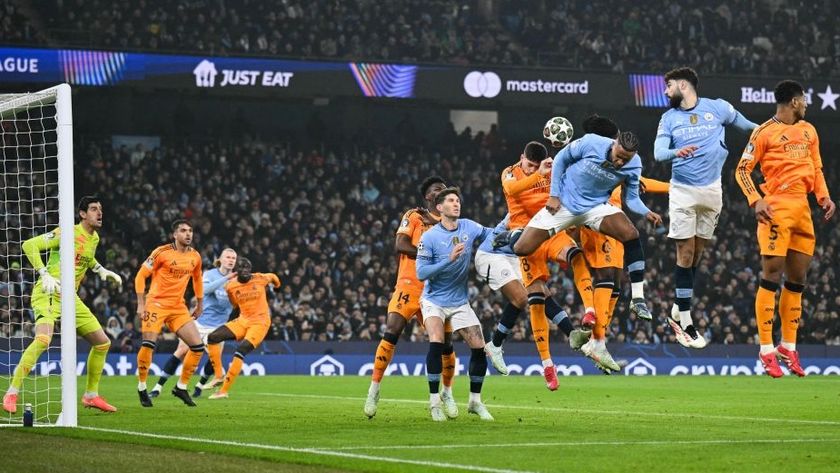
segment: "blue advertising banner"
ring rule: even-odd
[[[373,367],[372,352],[368,354],[253,354],[247,357],[243,366],[242,374],[248,376],[281,375],[337,376],[344,375],[370,375]],[[637,353],[636,357],[622,358],[627,363],[621,374],[631,376],[721,375],[764,375],[764,370],[756,357],[671,357],[653,356]],[[403,355],[397,354],[388,369],[386,375],[411,376],[425,376],[425,355]],[[558,375],[599,375],[600,373],[589,360],[581,356],[554,357]],[[542,376],[542,365],[536,356],[513,355],[505,358],[512,375]],[[137,366],[135,354],[109,354],[105,367],[105,375],[135,375]],[[808,375],[840,375],[840,358],[811,358],[803,360],[802,364]],[[53,361],[40,361],[32,372],[41,375],[59,372],[58,353],[53,352]],[[156,376],[168,358],[169,354],[159,354],[154,357],[150,372]],[[465,355],[458,358],[457,374],[465,374],[469,358]],[[77,374],[84,374],[86,357],[80,355],[76,370]],[[11,367],[18,363],[14,353],[10,362]],[[229,362],[231,355],[225,355],[225,363]],[[491,374],[496,372],[490,367]]]

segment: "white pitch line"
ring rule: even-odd
[[[558,412],[585,413],[603,415],[621,415],[684,418],[695,418],[725,420],[742,421],[789,423],[796,424],[840,426],[840,421],[777,418],[721,415],[700,413],[670,413],[635,411],[603,410],[557,407],[510,405],[487,403],[488,407],[508,409],[536,410]],[[258,392],[253,394],[268,396],[338,400],[353,401],[364,401],[366,397],[296,394]],[[426,400],[402,399],[392,399],[382,398],[380,402],[428,404]]]
[[[457,448],[503,448],[526,447],[571,447],[594,446],[649,446],[692,445],[723,444],[766,444],[789,443],[813,443],[817,442],[824,443],[840,442],[840,438],[832,438],[830,439],[761,439],[747,440],[743,439],[717,440],[678,440],[670,441],[666,440],[658,441],[590,441],[548,442],[505,443],[491,444],[445,444],[446,449]],[[359,450],[400,449],[429,449],[440,448],[441,444],[436,445],[402,445],[337,447],[334,450]]]
[[[359,454],[312,448],[284,446],[201,438],[163,434],[84,426],[77,427],[84,430],[101,432],[140,437],[191,442],[195,443],[220,445],[278,451],[347,458],[401,464],[408,464],[429,467],[434,467],[491,473],[536,473],[530,471],[502,469],[486,467],[455,464],[442,462],[415,460]],[[438,448],[445,449],[447,445],[441,444]]]

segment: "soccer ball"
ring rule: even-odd
[[[569,120],[564,117],[553,117],[546,122],[543,131],[544,138],[550,142],[553,147],[558,148],[562,148],[569,144],[574,134],[574,129]]]

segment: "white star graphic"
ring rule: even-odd
[[[840,94],[833,93],[830,85],[827,85],[824,93],[819,93],[817,94],[822,101],[821,110],[823,110],[829,107],[836,111],[837,111],[836,103],[835,103],[838,98],[840,98]]]

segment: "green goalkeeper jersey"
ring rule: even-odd
[[[56,229],[47,233],[37,236],[25,241],[22,245],[22,249],[32,266],[36,271],[45,266],[50,274],[58,279],[60,275],[60,258],[59,253],[60,229]],[[95,258],[95,254],[99,241],[99,235],[95,230],[91,235],[85,231],[81,224],[76,224],[74,229],[75,263],[75,289],[78,289],[88,269],[92,268],[98,264]],[[46,266],[42,261],[40,252],[50,250]],[[35,286],[34,291],[42,292],[40,277]]]

